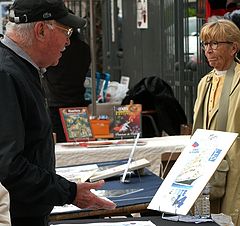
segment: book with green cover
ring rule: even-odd
[[[73,107],[69,108],[61,108],[59,109],[61,120],[66,138],[67,142],[78,141],[82,141],[87,140],[92,138],[93,140],[93,136],[91,126],[88,115],[87,108],[83,107]]]

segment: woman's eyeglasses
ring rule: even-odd
[[[223,43],[228,44],[233,44],[233,42],[227,41],[212,41],[208,42],[201,42],[201,48],[205,51],[209,45],[211,49],[215,50],[217,49],[219,44]]]

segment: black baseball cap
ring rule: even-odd
[[[9,19],[11,22],[18,23],[27,23],[48,20],[55,20],[60,23],[67,26],[75,29],[84,27],[87,21],[80,17],[70,13],[62,0],[15,0],[13,4],[10,6],[9,13]]]

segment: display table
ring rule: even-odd
[[[62,143],[58,143],[55,145],[56,161],[56,167],[64,166],[85,164],[92,163],[107,161],[112,161],[116,160],[127,159],[132,149],[132,145],[122,146],[116,146],[92,148],[81,147],[78,145],[74,146],[67,146]],[[136,160],[144,158],[151,162],[151,166],[147,168],[158,176],[160,171],[160,166],[162,162],[162,154],[169,152],[181,152],[190,140],[190,136],[186,135],[182,135],[180,136],[171,136],[151,138],[141,138],[140,141],[144,141],[147,143],[142,146],[137,146],[133,158]]]
[[[169,221],[167,220],[163,220],[160,215],[158,216],[141,217],[135,218],[137,217],[131,218],[120,218],[116,219],[112,218],[108,219],[95,219],[77,220],[72,220],[57,222],[53,222],[50,224],[86,224],[93,223],[108,222],[106,223],[115,222],[134,221],[147,221],[149,220],[157,226],[182,226],[197,225],[194,223],[176,222]],[[219,225],[213,222],[203,223],[204,226],[216,226]]]
[[[148,205],[152,199],[159,187],[162,182],[162,179],[151,172],[145,169],[142,175],[132,173],[128,183],[122,183],[120,180],[120,175],[106,179],[105,180],[106,184],[97,191],[104,191],[104,197],[107,197],[113,201],[117,205],[116,209],[110,210],[105,210],[101,209],[97,210],[79,209],[76,210],[68,209],[68,207],[62,207],[66,209],[59,211],[53,211],[50,216],[51,221],[57,221],[67,219],[96,217],[94,218],[103,217],[108,217],[120,215],[121,216],[129,215],[131,213],[139,213],[148,211],[147,208]],[[111,161],[107,162],[97,163],[98,167],[107,168],[120,165],[121,164],[125,164],[128,160],[122,160],[118,161]]]

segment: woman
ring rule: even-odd
[[[240,48],[240,32],[237,26],[231,21],[222,19],[214,22],[207,23],[202,27],[200,35],[201,43],[203,49],[208,62],[213,69],[213,70],[202,78],[198,86],[198,93],[194,109],[194,117],[193,132],[198,128],[214,130],[220,130],[230,132],[240,132],[240,66],[236,56]],[[239,164],[240,156],[240,145],[238,137],[226,156],[229,167],[225,191],[225,195],[218,200],[211,201],[211,212],[221,212],[231,216],[235,225],[240,225],[239,212],[240,214],[240,168]]]
[[[0,182],[0,226],[11,226],[10,220],[9,203],[9,196],[8,192],[2,184]]]

